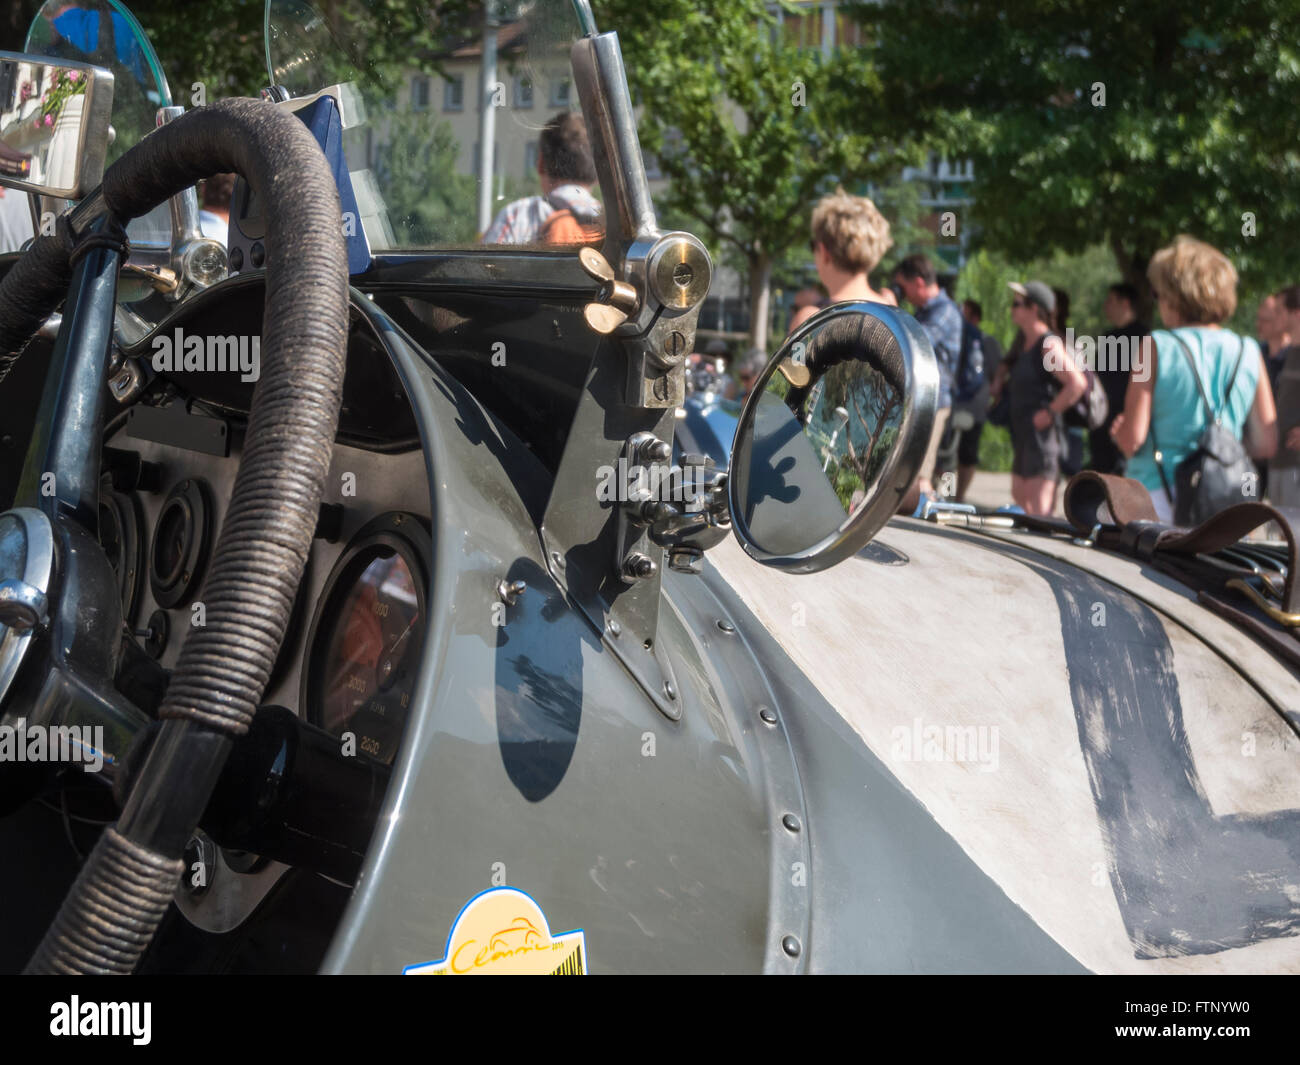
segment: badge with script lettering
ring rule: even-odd
[[[514,888],[502,887],[487,890],[472,899],[461,911],[451,929],[443,959],[406,967],[402,973],[409,975],[585,975],[587,970],[584,933],[582,929],[552,935],[546,918],[538,904],[527,894]]]

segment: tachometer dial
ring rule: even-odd
[[[391,512],[368,523],[349,544],[330,575],[313,623],[302,689],[308,720],[338,737],[351,732],[357,752],[391,765],[401,738],[418,675],[426,625],[425,591],[431,551],[430,538],[417,517]]]

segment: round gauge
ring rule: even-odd
[[[124,620],[133,627],[142,584],[145,557],[144,548],[144,518],[140,500],[135,495],[101,487],[99,506],[99,534],[100,542],[118,579]]]
[[[169,493],[163,504],[156,522],[150,555],[149,571],[151,590],[159,606],[168,609],[179,606],[199,587],[209,552],[212,520],[211,493],[205,482],[198,478],[189,478],[178,483]]]
[[[365,525],[346,547],[327,580],[313,620],[308,644],[310,648],[302,681],[302,697],[308,721],[336,736],[352,733],[357,753],[391,765],[402,735],[418,675],[426,627],[425,590],[431,567],[431,539],[418,517],[396,512],[380,516]]]

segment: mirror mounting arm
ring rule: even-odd
[[[205,288],[227,274],[226,250],[220,243],[204,236],[200,222],[199,206],[196,187],[190,186],[171,196],[169,203],[171,230],[170,255],[172,284],[154,282],[156,287],[169,301],[178,302],[195,289]],[[177,104],[158,108],[156,123],[159,128],[185,114],[185,108]]]

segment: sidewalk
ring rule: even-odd
[[[997,507],[1012,503],[1011,488],[1011,474],[977,470],[965,501],[980,506]],[[1057,504],[1055,512],[1057,516],[1064,516],[1062,504],[1064,492],[1064,481],[1057,490]]]

